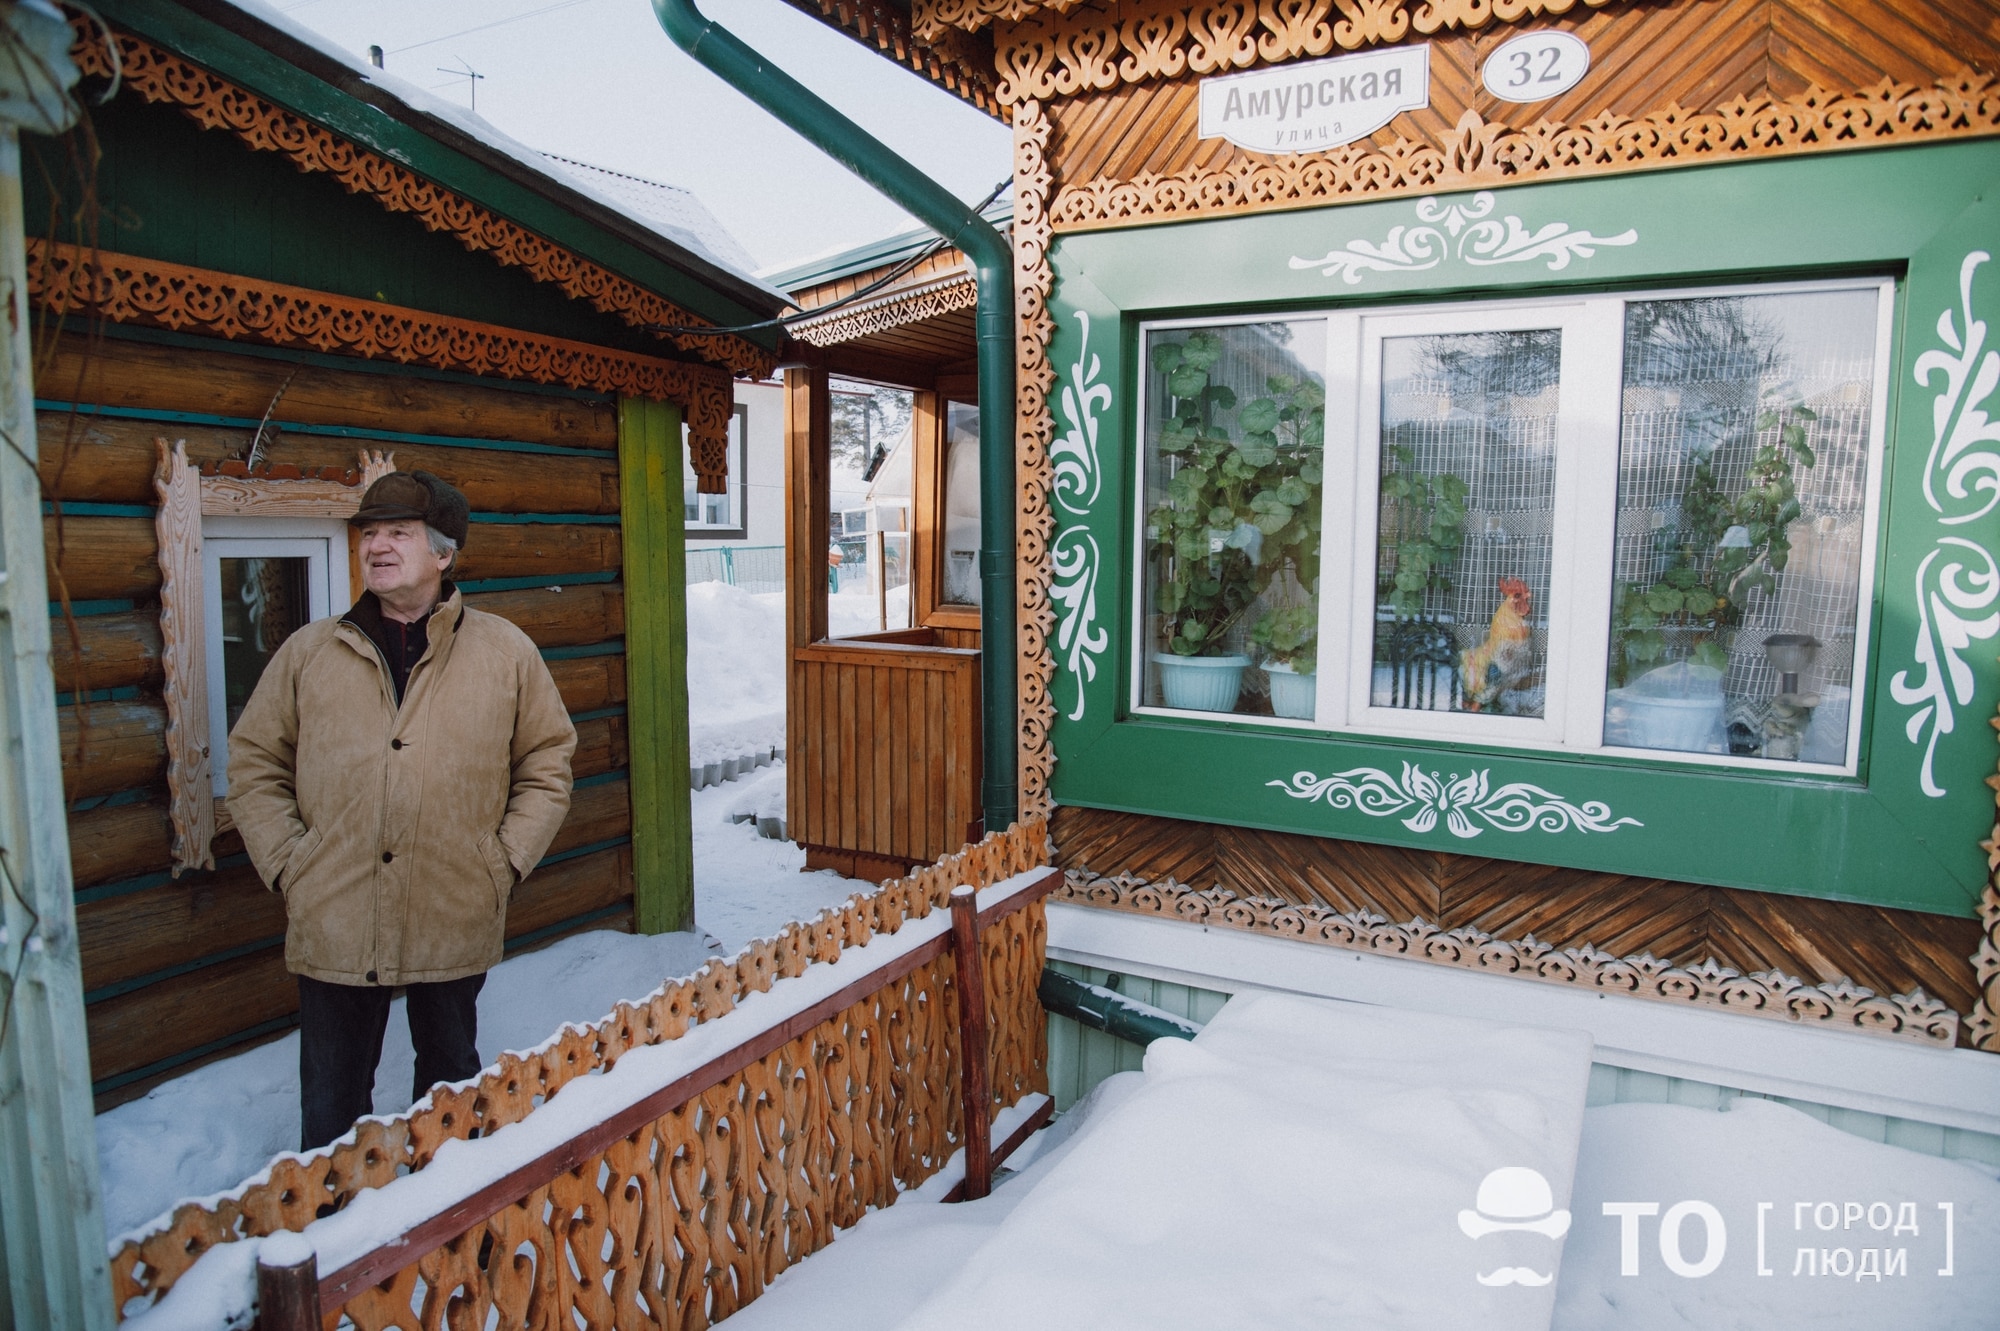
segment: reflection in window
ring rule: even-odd
[[[227,726],[233,728],[269,661],[284,641],[310,619],[307,558],[224,558],[219,561],[222,598],[223,671]]]
[[[1149,639],[1146,702],[1175,708],[1311,719],[1314,714],[1323,465],[1325,324],[1318,319],[1202,328],[1157,329],[1147,332],[1145,420],[1145,614]]]
[[[1548,600],[1552,557],[1561,335],[1556,329],[1388,338],[1382,344],[1382,402],[1375,629],[1370,692],[1373,706],[1538,717],[1544,714]]]
[[[942,603],[975,607],[981,604],[978,556],[981,523],[979,414],[977,405],[948,401],[945,414],[945,445],[943,462],[942,567]]]
[[[1604,739],[1607,744],[1837,764],[1845,763],[1858,615],[1878,295],[1874,291],[1835,291],[1638,302],[1627,306],[1614,598]]]

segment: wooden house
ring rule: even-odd
[[[66,138],[27,141],[28,269],[38,323],[35,373],[58,697],[93,1079],[100,1105],[292,1023],[297,993],[282,964],[283,902],[264,890],[221,812],[227,725],[268,653],[296,622],[343,608],[356,590],[345,523],[365,480],[388,465],[435,470],[468,493],[473,525],[456,577],[470,604],[513,620],[542,648],[579,730],[573,810],[542,868],[518,887],[508,913],[510,949],[585,927],[681,928],[693,917],[687,828],[682,435],[705,492],[725,487],[733,378],[771,376],[776,341],[700,331],[768,319],[783,297],[487,126],[226,3],[102,5],[110,36],[80,21],[73,54],[101,101]]]
[[[1054,954],[1190,992],[1280,981],[1316,992],[1593,1025],[1621,1067],[1993,1133],[2000,1121],[1963,1083],[1967,1045],[2000,1050],[2000,899],[1990,884],[2000,603],[1989,324],[1999,306],[2000,19],[1993,7],[1767,0],[1550,0],[1527,3],[894,0],[824,20],[1013,126],[1022,815],[1048,812],[1072,910],[1051,911]],[[1825,1042],[1799,1028],[1900,1037]],[[1714,1024],[1706,1009],[1784,1019]]]

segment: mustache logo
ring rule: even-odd
[[[1552,1274],[1541,1274],[1528,1267],[1501,1267],[1490,1273],[1477,1274],[1476,1278],[1481,1285],[1491,1287],[1502,1287],[1516,1284],[1533,1287],[1545,1286],[1553,1280]]]

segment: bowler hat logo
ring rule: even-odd
[[[1490,1172],[1480,1183],[1474,1207],[1459,1211],[1458,1225],[1467,1236],[1476,1240],[1497,1232],[1528,1232],[1556,1241],[1565,1235],[1571,1224],[1571,1212],[1555,1207],[1549,1182],[1536,1170],[1524,1167],[1504,1167]],[[1533,1287],[1549,1284],[1554,1275],[1523,1266],[1504,1266],[1476,1276],[1481,1284],[1494,1287],[1518,1284]]]

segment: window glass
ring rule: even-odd
[[[1308,719],[1314,716],[1323,473],[1325,326],[1323,320],[1299,320],[1148,331],[1145,350],[1144,527],[1145,702],[1174,708]]]
[[[308,583],[309,561],[303,558],[224,558],[219,561],[222,611],[222,665],[227,728],[234,726],[270,660],[284,640],[311,619]]]
[[[1553,546],[1561,332],[1545,329],[1387,338],[1382,343],[1382,402],[1371,705],[1381,707],[1539,717],[1545,713],[1548,605]]]
[[[1876,290],[1850,290],[1631,302],[1626,311],[1615,572],[1604,740],[1614,745],[1837,764],[1846,762],[1860,597],[1878,302]]]
[[[948,605],[980,606],[981,590],[978,569],[981,512],[979,462],[979,414],[977,405],[947,401],[944,426],[942,546],[941,567],[942,601]]]

